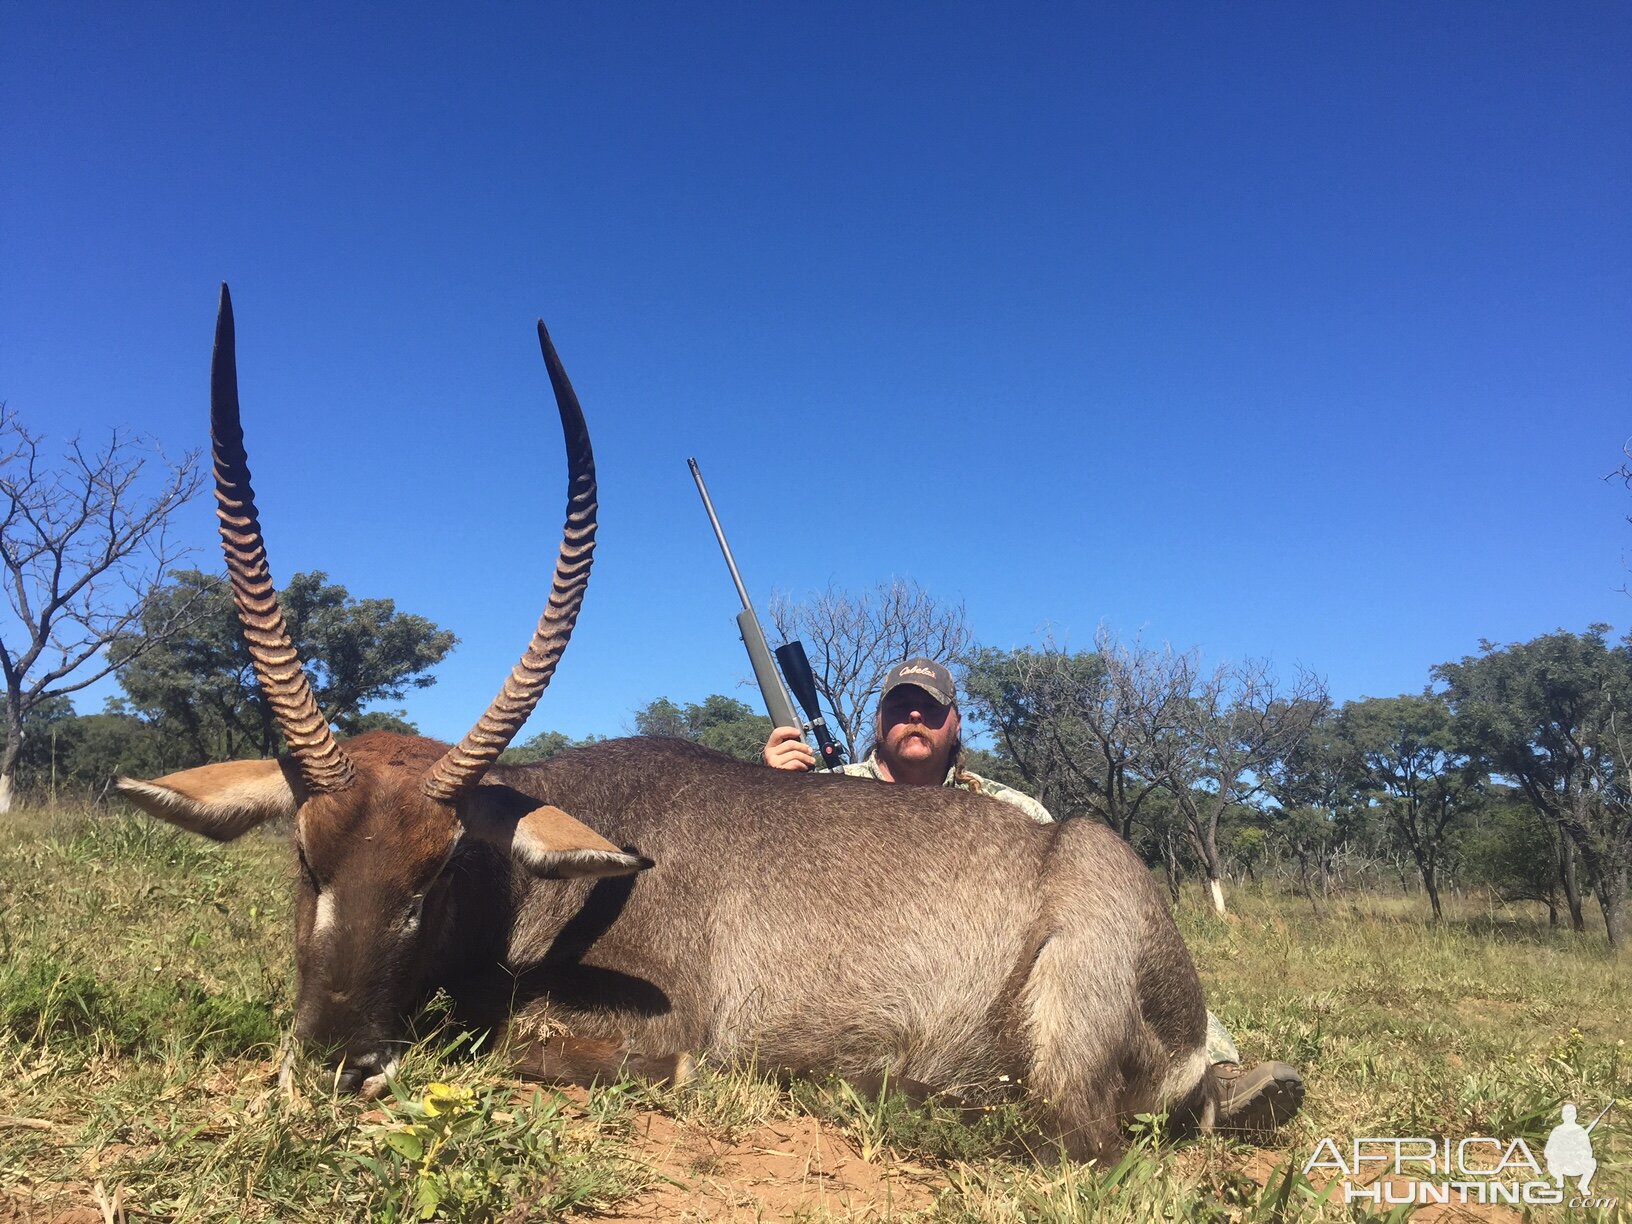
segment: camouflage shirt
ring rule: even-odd
[[[954,767],[948,771],[944,785],[988,796],[1017,807],[1037,823],[1048,824],[1055,822],[1053,816],[1040,802],[1009,786],[980,776],[965,769],[960,775]],[[876,756],[870,756],[861,761],[843,766],[837,771],[847,775],[885,781],[878,768]]]

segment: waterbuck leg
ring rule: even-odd
[[[544,1037],[530,1037],[514,1041],[505,1047],[514,1071],[520,1076],[545,1082],[586,1085],[611,1083],[626,1078],[681,1086],[694,1075],[694,1061],[688,1053],[654,1055],[634,1052],[627,1041],[555,1034]]]
[[[887,1076],[881,1073],[853,1073],[841,1077],[862,1099],[877,1099],[887,1091],[899,1094],[916,1106],[923,1106],[934,1100],[960,1104],[952,1094],[943,1092],[927,1084],[908,1078],[896,1076]]]

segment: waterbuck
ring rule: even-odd
[[[1113,832],[1090,819],[1042,827],[1009,805],[965,792],[771,771],[671,739],[606,741],[525,767],[496,764],[552,676],[580,609],[593,553],[597,493],[591,448],[577,400],[541,322],[537,331],[563,425],[570,476],[567,519],[548,604],[527,650],[487,712],[457,746],[376,731],[339,744],[318,709],[274,597],[242,444],[230,300],[223,286],[212,370],[212,435],[221,531],[231,582],[260,683],[290,748],[277,760],[222,762],[119,788],[148,813],[208,837],[227,841],[274,817],[293,817],[296,856],[297,1032],[337,1056],[342,1086],[376,1090],[395,1068],[408,1017],[433,988],[444,988],[471,1023],[509,1027],[520,1069],[546,1075],[593,1068],[663,1069],[684,1051],[773,1068],[922,1085],[979,1100],[1019,1090],[1068,1155],[1088,1158],[1117,1145],[1122,1120],[1167,1109],[1182,1125],[1211,1126],[1216,1102],[1205,1049],[1206,1014],[1196,971],[1145,866]]]

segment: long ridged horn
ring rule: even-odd
[[[316,793],[340,791],[354,782],[353,765],[337,743],[316,702],[287,627],[270,575],[244,448],[237,385],[234,320],[228,286],[222,285],[211,371],[211,422],[213,461],[221,538],[235,603],[262,692],[271,707],[309,790]]]
[[[550,680],[569,639],[584,597],[593,558],[596,528],[597,492],[593,453],[580,405],[541,319],[537,329],[541,349],[554,392],[563,429],[569,474],[569,492],[563,537],[558,555],[549,600],[528,647],[488,710],[458,745],[449,750],[428,772],[422,788],[429,797],[450,803],[477,784],[529,717]]]

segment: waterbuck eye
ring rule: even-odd
[[[403,917],[403,928],[405,932],[410,933],[417,929],[420,922],[424,900],[424,894],[411,897]]]
[[[302,847],[297,842],[297,853],[300,865],[306,877],[314,892],[322,892],[321,883],[309,863]]]

